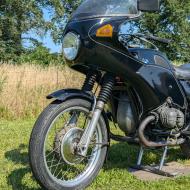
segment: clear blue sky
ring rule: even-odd
[[[42,42],[45,47],[49,48],[52,53],[56,52],[60,52],[61,50],[61,45],[59,44],[55,44],[52,39],[49,32],[44,37],[40,37],[35,34],[35,33],[31,31],[32,32],[28,32],[30,33],[23,35],[26,37],[31,37],[36,39],[41,42]],[[48,11],[44,9],[43,12],[44,10],[44,17],[47,22],[50,18],[50,15]],[[24,44],[26,47],[30,46],[30,43],[28,42],[24,42]]]

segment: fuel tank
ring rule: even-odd
[[[134,56],[134,52],[138,49],[128,50],[118,41],[118,31],[120,26],[127,18],[122,18],[118,19],[114,18],[103,19],[71,20],[66,27],[65,34],[71,31],[76,33],[80,35],[81,42],[81,46],[80,51],[76,60],[68,63],[69,66],[74,69],[85,74],[92,69],[109,72],[117,76],[122,77],[125,81],[129,83],[134,87],[138,94],[142,102],[143,108],[144,113],[152,110],[156,108],[165,102],[168,97],[171,97],[174,103],[184,110],[187,106],[187,101],[184,92],[169,65],[166,58],[162,57],[165,61],[165,65],[156,64],[153,60],[149,59],[148,63],[136,56]],[[113,28],[113,37],[97,37],[96,33],[99,28],[109,23]],[[157,56],[161,55],[160,51],[150,50],[139,50],[142,57],[143,55],[142,51],[144,51],[144,54],[150,57],[150,55]]]

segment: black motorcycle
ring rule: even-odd
[[[47,189],[51,190],[76,189],[83,189],[89,185],[97,175],[103,166],[111,139],[118,141],[139,145],[140,149],[137,165],[137,167],[147,169],[153,172],[169,176],[173,175],[162,171],[162,168],[167,151],[168,146],[180,146],[185,154],[190,158],[190,116],[189,112],[190,94],[190,64],[186,64],[180,67],[174,67],[164,54],[160,52],[153,42],[154,41],[167,44],[169,40],[139,33],[126,34],[121,32],[122,23],[131,23],[141,18],[141,12],[146,11],[159,11],[159,0],[85,0],[73,14],[64,32],[63,41],[63,50],[64,56],[69,67],[86,75],[86,79],[81,89],[63,89],[48,95],[47,99],[55,99],[42,113],[35,124],[31,137],[29,150],[31,167],[34,175],[40,184]],[[164,152],[160,163],[159,168],[154,168],[141,166],[141,162],[144,148],[163,148]],[[124,135],[116,135],[112,133],[109,124],[111,121],[120,128]]]

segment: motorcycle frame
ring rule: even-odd
[[[87,75],[90,73],[98,73],[97,81],[101,78],[106,75],[122,79],[123,87],[129,86],[132,91],[126,90],[127,94],[132,92],[131,101],[137,104],[135,107],[138,118],[138,124],[154,110],[165,103],[169,97],[175,105],[185,114],[188,107],[187,99],[183,90],[179,82],[175,76],[169,61],[167,59],[162,53],[155,49],[148,49],[132,48],[127,50],[118,40],[118,34],[120,26],[123,23],[127,20],[133,20],[138,18],[115,17],[111,18],[98,18],[78,20],[70,20],[65,29],[64,34],[65,35],[69,32],[73,32],[80,36],[81,44],[77,58],[73,61],[66,60],[67,64],[73,69]],[[92,119],[84,133],[78,146],[80,150],[78,151],[81,155],[85,156],[88,145],[90,141],[91,135],[94,132],[96,124],[106,102],[101,101],[97,101],[96,105],[92,105],[96,108],[91,114]],[[143,54],[143,50],[151,56],[156,54],[164,58],[166,64],[161,66],[153,63],[147,64],[131,55],[136,52]],[[61,101],[75,97],[87,98],[87,93],[83,88],[81,92],[77,91],[77,96],[74,91],[64,90],[59,91],[52,94],[58,94],[55,96],[50,95],[47,97],[61,99]],[[96,37],[96,33],[98,29],[107,24],[110,24],[113,28],[113,36],[109,38]],[[112,103],[111,109],[113,118],[115,118],[114,113],[118,112]],[[139,142],[130,138],[128,142],[134,143]],[[116,81],[112,92],[114,92],[114,88],[117,88],[118,83]],[[141,106],[139,111],[137,105]],[[112,98],[114,94],[110,94]],[[102,81],[101,85],[105,81]]]

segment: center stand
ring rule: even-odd
[[[170,173],[162,170],[163,168],[166,156],[167,156],[168,148],[169,147],[165,146],[163,152],[160,162],[159,166],[146,166],[142,165],[142,161],[144,153],[145,147],[141,146],[140,149],[138,156],[137,162],[136,166],[131,167],[138,170],[141,170],[153,173],[159,175],[169,177],[175,177],[179,174],[177,173]]]

